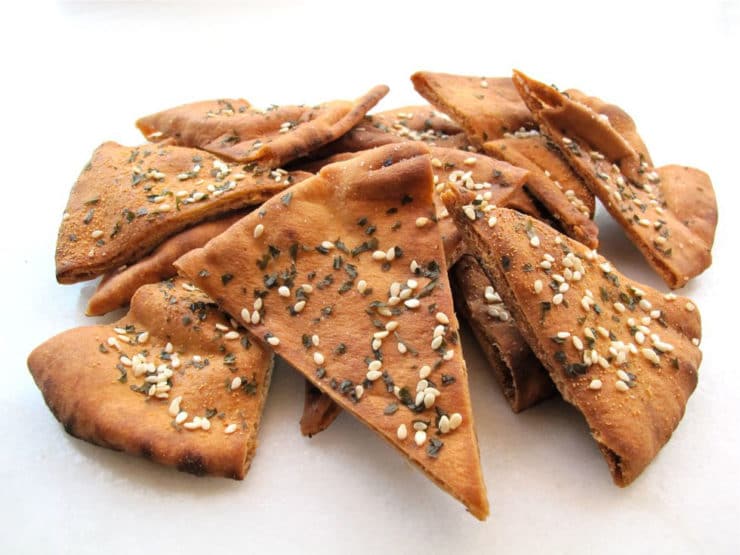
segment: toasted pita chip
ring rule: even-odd
[[[500,296],[495,290],[491,282],[473,256],[465,254],[451,270],[451,279],[456,308],[468,322],[503,392],[513,411],[518,413],[554,395],[556,390],[551,379],[518,330]]]
[[[341,407],[333,401],[331,397],[323,392],[312,384],[308,379],[305,383],[305,396],[303,413],[300,422],[300,427],[302,435],[310,437],[324,430],[330,426],[342,411]]]
[[[475,517],[484,519],[488,511],[467,380],[447,276],[443,247],[434,221],[432,172],[426,147],[417,143],[401,143],[367,151],[352,159],[323,168],[319,174],[271,200],[200,249],[192,251],[176,262],[175,266],[249,326],[250,331],[274,349],[345,410],[361,420],[409,458],[436,483],[462,502]]]
[[[509,137],[485,143],[483,147],[485,152],[495,157],[530,171],[527,188],[535,198],[539,200],[566,234],[593,248],[598,247],[598,228],[591,219],[595,211],[595,201],[593,196],[580,179],[560,156],[536,130],[518,132]]]
[[[487,142],[523,128],[533,128],[535,124],[531,113],[519,96],[509,77],[474,77],[421,71],[412,75],[411,79],[416,90],[434,106],[451,117],[463,127],[472,143],[478,147]]]
[[[29,369],[49,408],[70,434],[91,443],[147,458],[155,462],[198,475],[212,475],[243,479],[255,452],[260,419],[269,385],[272,363],[271,351],[249,341],[243,329],[237,330],[208,297],[181,280],[143,286],[133,297],[129,313],[115,324],[76,328],[53,337],[32,352],[28,360]]]
[[[564,399],[582,412],[600,449],[607,460],[614,482],[620,486],[627,486],[642,472],[672,435],[684,413],[686,402],[695,388],[702,356],[698,346],[702,334],[698,310],[689,299],[659,292],[630,280],[615,270],[609,262],[595,252],[531,218],[505,208],[492,211],[498,222],[492,227],[476,213],[474,222],[467,215],[460,194],[451,189],[442,195],[467,243],[493,282],[523,336],[549,373]]]
[[[169,237],[196,223],[240,209],[260,204],[292,183],[306,177],[304,172],[289,173],[282,170],[268,172],[226,163],[208,153],[183,147],[154,145],[127,147],[107,141],[99,147],[71,190],[58,235],[56,251],[56,278],[61,284],[87,280],[139,259]]]
[[[168,239],[154,250],[151,254],[130,266],[126,266],[105,275],[88,301],[85,315],[92,316],[102,315],[128,305],[134,293],[143,285],[154,283],[174,277],[177,273],[172,263],[178,258],[190,250],[203,246],[213,237],[221,233],[245,215],[246,211],[238,213],[216,220],[203,223],[182,232]]]
[[[196,147],[237,162],[256,162],[261,168],[273,169],[284,165],[311,152],[343,135],[363,119],[364,115],[388,92],[388,87],[379,84],[354,102],[340,100],[327,102],[317,106],[276,106],[265,111],[249,107],[237,110],[214,112],[210,109],[204,109],[209,103],[198,102],[177,107],[138,119],[137,125],[144,135],[149,137],[154,133],[159,138],[169,139],[182,146]]]
[[[618,222],[649,263],[671,288],[681,287],[691,278],[703,272],[711,263],[711,251],[717,219],[716,199],[709,176],[698,170],[687,170],[677,174],[674,167],[665,172],[654,169],[611,124],[609,119],[600,117],[590,108],[563,95],[553,88],[515,71],[514,80],[523,98],[534,114],[543,132],[556,142],[571,164]]]

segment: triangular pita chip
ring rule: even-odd
[[[485,142],[503,137],[507,133],[535,126],[532,116],[515,89],[510,78],[465,76],[421,71],[412,75],[411,79],[416,90],[434,106],[451,117],[463,127],[472,143],[479,147]]]
[[[558,233],[546,225],[511,210],[497,209],[482,217],[464,206],[462,196],[450,189],[443,197],[467,243],[491,279],[526,341],[549,372],[563,398],[582,412],[599,447],[607,461],[615,483],[620,486],[627,486],[642,472],[672,435],[684,413],[686,402],[696,386],[702,354],[698,347],[701,336],[699,312],[689,299],[659,292],[627,278],[596,252]],[[493,227],[488,222],[491,213],[497,220]]]
[[[184,105],[141,118],[136,124],[145,136],[170,140],[179,145],[199,148],[237,162],[255,162],[262,168],[274,169],[303,156],[340,137],[362,120],[364,116],[388,91],[388,87],[379,84],[354,102],[340,100],[327,102],[316,106],[275,106],[265,110],[250,107],[217,112],[203,108],[211,103],[201,102]]]
[[[711,251],[717,219],[716,199],[709,176],[698,170],[670,167],[665,172],[653,167],[633,147],[627,137],[623,137],[611,124],[608,118],[600,117],[590,108],[565,96],[554,88],[532,79],[516,71],[513,80],[539,123],[541,130],[555,142],[592,191],[598,196],[610,213],[621,225],[649,263],[671,288],[681,287],[691,278],[699,274],[711,264]]]
[[[328,428],[342,411],[341,407],[333,401],[331,397],[323,392],[312,384],[308,379],[305,383],[305,393],[303,413],[300,422],[300,427],[302,435],[310,437]]]
[[[171,278],[177,273],[173,265],[174,261],[187,252],[204,245],[212,238],[226,230],[231,225],[245,215],[244,211],[229,216],[197,225],[170,238],[160,245],[149,255],[129,266],[124,266],[105,275],[97,286],[95,291],[88,301],[86,312],[88,316],[102,315],[127,305],[136,291],[143,285],[157,282]]]
[[[556,391],[553,382],[520,333],[504,303],[474,257],[470,255],[464,255],[451,270],[451,279],[456,306],[458,311],[469,324],[506,398],[514,412],[520,412],[552,396]]]
[[[272,352],[249,340],[243,329],[237,329],[209,298],[181,279],[141,287],[132,300],[130,312],[114,324],[76,328],[53,337],[34,350],[28,358],[29,369],[49,408],[70,434],[91,443],[147,458],[155,462],[198,475],[212,475],[243,479],[254,454],[261,415],[269,384],[272,365]]]
[[[290,184],[308,176],[305,172],[290,173],[280,170],[262,172],[252,167],[228,164],[208,153],[184,147],[155,145],[126,147],[113,142],[107,142],[98,147],[72,189],[58,234],[56,253],[57,279],[61,284],[87,280],[139,259],[169,237],[188,227],[207,219],[250,206],[258,205]]]
[[[447,276],[443,246],[434,222],[432,171],[426,147],[417,143],[403,143],[374,149],[343,162],[324,167],[319,174],[265,203],[261,209],[246,216],[203,248],[191,252],[176,262],[176,267],[206,291],[230,313],[239,316],[252,333],[274,349],[345,410],[354,415],[407,456],[436,483],[462,502],[476,518],[486,518],[488,504],[481,470],[467,378]]]

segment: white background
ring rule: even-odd
[[[0,553],[86,553],[155,552],[489,553],[551,552],[558,553],[737,553],[740,491],[739,400],[737,271],[738,135],[738,69],[740,10],[737,1],[653,4],[648,2],[505,2],[363,2],[305,3],[282,0],[196,6],[179,3],[5,3],[0,24],[0,142],[2,187],[0,336],[3,366],[0,376]],[[682,291],[696,299],[704,320],[704,360],[697,389],[672,440],[638,481],[624,491],[615,486],[578,412],[554,400],[517,416],[512,414],[471,341],[465,341],[482,459],[493,512],[486,523],[478,522],[359,423],[344,414],[330,430],[309,441],[298,434],[304,382],[284,365],[277,369],[264,418],[259,449],[245,482],[196,478],[89,445],[69,437],[48,412],[27,371],[24,360],[32,348],[58,331],[93,322],[81,314],[92,285],[62,286],[55,283],[53,260],[56,231],[70,187],[96,145],[110,138],[129,145],[142,141],[132,124],[138,116],[191,100],[242,96],[259,105],[353,98],[380,81],[392,87],[381,109],[419,102],[407,77],[417,69],[506,76],[513,66],[562,88],[575,87],[620,104],[634,117],[656,163],[692,164],[711,173],[721,209],[712,267]],[[629,275],[666,290],[614,224],[601,213],[602,251]]]

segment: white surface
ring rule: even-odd
[[[708,553],[738,552],[740,442],[738,436],[740,376],[736,358],[738,302],[729,292],[737,283],[738,194],[737,101],[740,10],[734,2],[701,2],[653,7],[645,2],[526,5],[522,2],[484,8],[462,1],[408,7],[402,2],[339,2],[329,7],[282,0],[202,7],[155,4],[54,4],[18,2],[4,9],[0,32],[2,52],[2,263],[3,316],[0,327],[4,365],[0,383],[0,553],[173,552],[177,553],[348,552],[405,552]],[[46,408],[24,365],[29,350],[58,331],[92,322],[81,314],[92,285],[60,286],[54,280],[53,257],[57,226],[71,185],[94,148],[106,138],[132,144],[141,140],[132,123],[137,116],[179,103],[213,97],[243,96],[258,105],[355,97],[375,83],[384,81],[393,88],[380,109],[420,102],[407,78],[416,69],[505,76],[513,66],[561,87],[573,86],[616,102],[632,114],[658,165],[677,161],[703,168],[713,177],[721,210],[713,267],[685,288],[701,308],[704,325],[704,356],[699,385],[672,440],[638,481],[625,490],[617,489],[578,412],[554,400],[517,416],[512,414],[470,340],[465,340],[484,471],[493,512],[486,523],[478,522],[359,423],[345,414],[326,432],[309,441],[298,434],[304,382],[290,368],[278,367],[267,405],[259,449],[245,482],[196,478],[89,445],[67,436]],[[615,225],[600,215],[602,250],[627,274],[665,290]]]

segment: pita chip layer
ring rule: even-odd
[[[275,169],[306,155],[326,144],[339,138],[360,122],[368,111],[388,93],[388,87],[379,84],[353,102],[342,100],[331,101],[315,106],[298,105],[294,106],[274,106],[266,110],[241,105],[238,109],[213,111],[212,106],[214,101],[198,102],[169,109],[139,119],[136,124],[145,136],[171,141],[178,145],[199,148],[233,161],[244,163],[253,162],[262,168]]]
[[[451,270],[451,278],[456,307],[458,311],[469,324],[502,390],[513,411],[518,413],[554,395],[556,391],[553,382],[520,333],[504,303],[499,295],[475,258],[470,255],[464,255]]]
[[[711,252],[717,220],[716,199],[709,176],[698,170],[673,166],[655,168],[647,160],[644,152],[636,150],[641,144],[624,121],[617,123],[627,135],[623,136],[607,117],[593,111],[590,107],[562,94],[554,88],[532,79],[519,72],[515,72],[514,81],[523,98],[538,121],[541,131],[555,142],[573,167],[621,226],[649,263],[671,288],[682,287],[688,280],[704,271],[711,263]]]
[[[303,172],[290,173],[283,170],[261,171],[253,167],[226,163],[212,155],[195,149],[174,146],[152,145],[128,147],[107,141],[98,148],[72,188],[59,230],[56,251],[56,272],[59,283],[71,283],[88,280],[141,258],[169,237],[204,220],[261,203],[290,184],[308,176]]]
[[[523,336],[547,370],[562,396],[585,416],[593,437],[607,461],[615,484],[625,486],[635,480],[669,439],[682,418],[688,398],[695,389],[702,355],[698,347],[701,337],[700,317],[696,307],[689,299],[671,294],[666,295],[628,279],[596,252],[529,217],[507,209],[492,210],[498,222],[492,227],[478,213],[473,221],[467,216],[463,198],[451,189],[443,197],[470,248],[492,281]]]
[[[88,301],[85,315],[98,316],[128,305],[134,293],[145,284],[154,283],[174,277],[177,273],[172,262],[190,250],[203,246],[213,237],[224,231],[245,214],[243,211],[220,219],[206,222],[184,231],[168,239],[154,250],[151,254],[129,266],[123,267],[105,275]]]
[[[158,463],[198,475],[211,475],[243,479],[254,455],[262,410],[269,386],[273,358],[270,350],[250,341],[244,331],[217,309],[213,302],[190,284],[178,279],[141,287],[133,298],[129,313],[114,324],[76,328],[57,335],[36,348],[28,358],[29,369],[49,408],[70,434],[91,443],[146,458]]]
[[[489,511],[481,470],[467,378],[447,276],[443,245],[434,221],[432,172],[426,147],[417,143],[401,143],[370,150],[349,160],[324,167],[318,175],[273,198],[202,248],[191,252],[176,262],[176,267],[244,323],[252,333],[274,349],[338,405],[364,422],[426,473],[438,485],[462,502],[474,516],[483,520]],[[421,217],[430,221],[418,226]]]

